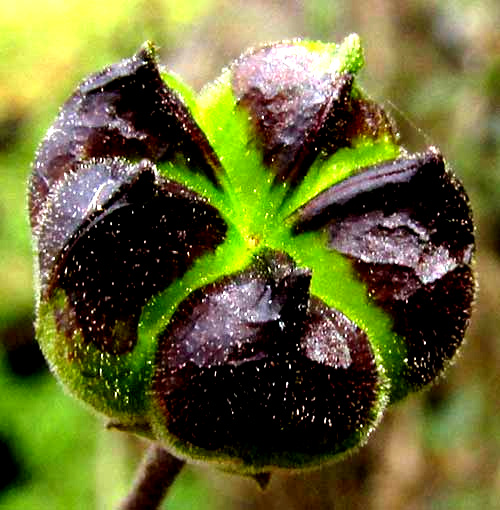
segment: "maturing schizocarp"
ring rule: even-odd
[[[72,393],[111,419],[112,425],[159,440],[177,456],[214,462],[243,474],[310,466],[363,443],[389,403],[434,381],[456,352],[467,328],[474,291],[473,271],[474,233],[467,195],[436,147],[420,153],[408,153],[399,143],[396,128],[384,110],[364,94],[355,77],[363,62],[359,39],[353,34],[340,45],[306,41],[279,42],[248,51],[223,72],[220,78],[197,95],[157,65],[154,48],[146,44],[136,55],[87,78],[64,105],[38,151],[30,184],[30,212],[38,269],[37,336],[55,374]]]

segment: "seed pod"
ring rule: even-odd
[[[38,337],[56,375],[77,396],[110,418],[114,426],[159,440],[177,456],[216,463],[226,469],[259,476],[276,468],[299,468],[316,465],[363,443],[380,419],[387,404],[432,382],[450,361],[463,340],[475,289],[471,266],[474,249],[473,223],[466,193],[437,149],[432,147],[419,154],[409,154],[399,144],[397,131],[390,117],[361,91],[355,75],[364,63],[358,37],[350,36],[340,45],[293,41],[270,44],[244,54],[197,97],[167,73],[159,73],[151,46],[85,81],[64,106],[37,154],[30,190],[30,209],[39,270]]]

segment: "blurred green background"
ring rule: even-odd
[[[389,411],[367,446],[345,460],[316,471],[273,477],[268,491],[262,494],[252,482],[197,466],[186,468],[174,486],[169,501],[171,509],[407,509],[500,509],[500,173],[500,3],[496,0],[430,0],[403,2],[380,0],[347,3],[334,0],[294,1],[164,0],[130,1],[4,0],[0,6],[0,460],[0,509],[109,509],[125,494],[144,445],[120,433],[103,430],[102,421],[68,397],[49,374],[32,336],[33,294],[31,249],[26,210],[25,186],[34,152],[61,105],[84,76],[131,54],[148,38],[160,45],[162,61],[197,89],[217,76],[221,68],[250,45],[296,36],[337,42],[350,32],[359,32],[365,47],[366,65],[360,80],[371,96],[385,104],[398,123],[406,145],[415,151],[431,144],[439,146],[467,187],[476,216],[478,245],[477,264],[480,286],[473,322],[458,361],[441,382],[423,394],[413,396]]]

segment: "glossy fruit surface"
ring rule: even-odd
[[[427,385],[439,375],[460,346],[469,320],[475,286],[471,267],[475,236],[466,192],[435,147],[413,155],[400,146],[396,128],[384,110],[365,95],[355,77],[364,62],[358,37],[352,34],[340,45],[306,41],[287,41],[264,46],[244,54],[198,96],[157,65],[153,46],[147,44],[135,55],[88,78],[66,102],[38,152],[30,185],[30,213],[39,272],[37,335],[56,376],[79,398],[110,418],[115,426],[160,440],[178,456],[212,462],[243,473],[312,466],[362,444],[379,421],[387,404]]]

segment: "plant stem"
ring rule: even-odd
[[[138,470],[134,484],[132,489],[128,495],[121,503],[117,510],[158,510],[168,490],[186,462],[173,456],[158,443],[154,442],[149,448]]]

